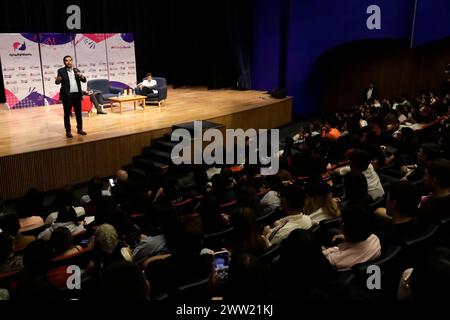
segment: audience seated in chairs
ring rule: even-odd
[[[102,224],[96,228],[95,234],[93,258],[92,262],[87,269],[94,283],[98,283],[99,280],[104,269],[115,262],[126,261],[133,261],[133,258],[131,250],[125,242],[119,240],[116,229],[112,225],[106,224]]]
[[[103,180],[99,177],[93,177],[89,183],[88,187],[88,191],[86,195],[84,195],[80,198],[80,202],[83,206],[85,210],[86,216],[95,216],[97,209],[97,204],[101,201],[103,197],[108,197],[112,195],[109,189],[104,189],[104,185]]]
[[[417,189],[414,185],[406,181],[399,181],[392,185],[388,194],[386,209],[387,214],[390,218],[390,224],[384,227],[379,234],[383,252],[392,246],[402,245],[404,241],[409,240],[418,235],[423,229],[418,220],[416,219],[417,209],[420,199]]]
[[[431,162],[440,158],[441,154],[439,145],[435,143],[423,143],[420,147],[417,154],[417,163],[413,164],[406,164],[397,169],[395,168],[390,168],[383,171],[383,176],[387,175],[397,179],[407,180],[413,182],[418,181],[423,179],[425,175],[426,168]]]
[[[345,271],[350,269],[353,265],[371,260],[377,257],[381,254],[381,247],[379,239],[373,232],[373,216],[362,208],[354,206],[350,206],[342,212],[343,234],[335,235],[335,240],[344,241],[336,246],[325,249],[323,253],[328,259],[334,268],[340,271]]]
[[[12,295],[13,300],[24,301],[38,300],[41,301],[55,301],[59,299],[58,289],[47,279],[47,273],[50,268],[52,257],[52,252],[49,242],[39,239],[32,243],[26,248],[23,259],[24,265],[24,270],[20,276]]]
[[[71,189],[65,189],[60,192],[57,201],[59,210],[58,210],[56,219],[54,223],[49,227],[38,235],[39,239],[49,240],[53,231],[60,227],[64,227],[68,228],[70,232],[74,235],[87,231],[84,227],[84,221],[80,223],[80,220],[75,210],[72,205],[72,193]]]
[[[153,215],[157,221],[156,224],[160,225],[160,230],[155,234],[141,234],[139,242],[133,251],[134,260],[139,263],[148,258],[156,255],[168,252],[174,248],[174,243],[178,231],[177,226],[180,223],[176,212],[172,207],[160,204],[153,207]]]
[[[354,205],[362,207],[369,212],[370,210],[370,204],[372,200],[368,193],[367,179],[365,177],[361,172],[355,171],[351,171],[344,175],[344,183],[343,183],[345,195],[342,204],[342,210],[349,206]]]
[[[73,194],[73,190],[70,186],[66,186],[60,190],[56,196],[55,202],[55,206],[58,211],[53,212],[48,215],[45,220],[45,224],[50,225],[57,221],[59,213],[59,210],[66,210],[75,211],[76,220],[81,221],[85,215],[85,211],[83,207],[79,206],[74,206],[75,200]]]
[[[295,229],[309,229],[313,225],[310,217],[302,212],[304,203],[304,193],[302,189],[295,185],[287,185],[281,193],[281,202],[286,216],[274,222],[273,226],[265,226],[263,233],[264,237],[273,244],[280,244],[283,239],[287,238],[290,232]]]
[[[425,188],[430,191],[429,196],[423,199],[418,210],[418,216],[421,222],[426,223],[432,223],[450,217],[450,160],[442,159],[431,162],[427,169],[424,182],[425,184]]]
[[[146,197],[145,193],[142,189],[142,187],[139,182],[131,179],[128,174],[126,170],[118,170],[115,177],[116,183],[111,189],[112,199],[118,204],[120,204],[123,209],[128,210],[139,210],[143,208]]]
[[[313,236],[309,230],[296,229],[292,231],[286,239],[281,243],[281,252],[278,262],[275,266],[274,279],[279,298],[283,301],[285,300],[290,301],[306,297],[314,287],[320,284],[326,283],[334,279],[335,275],[335,271],[326,257],[323,255],[321,247],[315,242]]]
[[[53,251],[53,256],[56,258],[63,258],[78,253],[83,249],[80,245],[73,245],[73,239],[72,234],[68,228],[64,227],[59,227],[53,231],[50,237],[50,241]]]
[[[428,301],[432,302],[441,301],[447,301],[450,296],[448,289],[450,285],[450,269],[448,266],[450,262],[450,248],[436,247],[428,251],[426,255],[419,260],[417,265],[413,268],[408,269],[402,274],[398,292],[398,299],[403,300],[407,300]]]
[[[19,230],[20,228],[18,216],[14,214],[3,214],[0,219],[0,229],[4,232],[8,234],[13,238],[14,242],[14,249],[15,253],[23,251],[27,245],[34,241],[37,237],[29,235],[23,235]]]
[[[273,301],[273,296],[274,286],[271,280],[272,276],[270,266],[260,260],[253,255],[245,252],[238,253],[234,253],[230,262],[229,273],[229,279],[224,288],[224,296],[223,298],[226,303],[241,302],[248,302],[259,303],[262,301]]]
[[[192,217],[187,219],[181,223],[180,228],[175,241],[175,245],[172,255],[164,259],[155,261],[148,264],[145,271],[151,287],[154,293],[161,293],[176,294],[178,286],[207,277],[212,274],[212,258],[209,254],[201,255],[203,234],[203,224],[199,218]]]
[[[255,214],[250,208],[240,207],[234,212],[230,218],[231,225],[233,226],[233,232],[231,236],[231,251],[233,255],[242,253],[247,254],[252,254],[259,257],[270,245],[270,242],[265,237],[260,234]]]
[[[234,186],[234,182],[230,177],[226,175],[221,173],[222,174],[215,174],[211,180],[212,184],[212,188],[211,192],[216,195],[220,204],[227,204],[236,201],[237,199],[235,192],[233,190]]]
[[[113,301],[122,302],[131,301],[135,302],[148,300],[150,292],[150,285],[141,269],[134,263],[127,261],[117,261],[106,267],[101,277],[99,286],[100,286],[100,296],[107,301]]]
[[[171,168],[157,175],[130,165],[116,175],[118,182],[110,197],[105,196],[101,179],[94,177],[89,186],[88,195],[81,198],[88,215],[95,217],[96,238],[78,254],[70,240],[72,231],[57,225],[66,220],[75,227],[85,210],[74,206],[72,197],[58,197],[57,212],[50,214],[45,221],[53,223],[54,231],[44,230],[60,257],[53,260],[51,273],[20,271],[19,291],[11,290],[13,298],[33,297],[41,289],[43,298],[56,299],[60,292],[52,291],[65,285],[66,264],[86,265],[93,258],[86,272],[92,279],[82,286],[87,289],[89,298],[107,297],[113,299],[144,300],[148,298],[148,287],[137,266],[132,264],[133,256],[138,266],[146,270],[153,289],[152,296],[160,299],[164,297],[206,302],[211,298],[208,289],[219,289],[226,301],[270,301],[314,299],[367,299],[366,270],[371,263],[381,266],[383,282],[387,276],[395,288],[400,272],[412,265],[423,289],[424,279],[436,282],[437,277],[446,277],[437,269],[435,277],[421,271],[424,252],[436,244],[443,245],[440,235],[445,232],[445,218],[449,216],[448,160],[435,160],[436,153],[448,156],[449,127],[446,118],[429,120],[434,124],[426,130],[401,129],[398,136],[392,136],[401,117],[411,112],[408,121],[423,123],[419,109],[426,106],[412,104],[397,112],[384,100],[380,107],[363,106],[330,117],[341,137],[321,138],[320,129],[323,125],[318,121],[302,131],[302,139],[287,139],[286,152],[279,174],[263,177],[259,176],[260,165],[245,165],[237,170],[215,168],[206,172],[204,167]],[[424,186],[432,193],[423,200],[417,211],[422,223],[429,224],[422,233],[413,216],[417,205],[415,188],[407,182],[380,185],[377,173],[388,174],[390,169],[378,166],[385,161],[398,171],[404,165],[419,165],[406,178],[414,183],[412,176],[424,176]],[[215,287],[212,251],[204,248],[206,244],[211,249],[229,248],[232,254],[228,282]],[[8,214],[0,219],[0,230],[13,236],[22,251],[34,238],[20,234],[18,218]],[[25,213],[43,217],[52,210],[42,208],[42,199],[32,195],[27,197]],[[373,210],[384,205],[385,197],[378,197],[385,189],[388,194],[386,208],[389,216],[373,229]],[[14,259],[10,238],[2,237],[1,256]],[[342,200],[342,218],[327,219],[337,216],[339,211],[331,198],[330,189]],[[1,278],[3,287],[10,288],[18,271]],[[385,300],[392,297],[382,290],[371,296]],[[263,233],[272,239],[273,245],[262,236],[260,228],[275,221]],[[341,174],[351,169],[343,178],[329,175],[337,168]],[[314,242],[310,234],[311,220],[321,221],[313,228]],[[208,190],[208,179],[218,172],[212,182],[212,190]],[[395,266],[392,258],[400,258],[400,267]],[[320,244],[333,247],[322,250],[315,242]],[[199,212],[194,212],[195,202],[200,203]],[[343,170],[350,157],[351,167]],[[343,232],[330,241],[341,227]],[[90,228],[82,236],[91,237]],[[424,290],[415,297],[422,300]],[[36,240],[37,246],[42,247],[43,241]],[[43,252],[40,262],[47,261]],[[303,204],[304,190],[308,199]],[[227,217],[232,225],[227,229]],[[332,189],[326,186],[332,181]],[[381,150],[380,143],[387,145]]]
[[[219,203],[217,199],[214,195],[208,195],[201,200],[198,210],[199,215],[204,225],[204,230],[205,234],[209,234],[222,231],[230,227],[228,220],[228,216],[222,213]]]
[[[236,195],[237,198],[236,207],[241,208],[246,207],[251,208],[253,212],[255,212],[256,216],[259,217],[263,214],[263,207],[257,195],[257,193],[254,187],[247,183],[242,183],[237,186]]]
[[[273,176],[269,176],[265,179],[252,179],[252,183],[260,196],[261,193],[260,205],[262,210],[262,214],[266,215],[267,214],[272,213],[280,207],[280,199],[279,192],[282,188],[284,183],[289,183],[292,179],[290,173],[285,170],[280,170],[277,174]]]
[[[316,183],[311,183],[306,186],[306,191],[304,209],[304,214],[308,215],[314,224],[320,223],[320,221],[330,219],[336,218],[340,216],[340,211],[337,202],[333,198],[330,186],[326,182],[321,181]]]
[[[14,255],[14,238],[4,231],[0,231],[0,274],[8,273],[14,271],[20,270],[23,268],[23,264],[22,257]]]
[[[20,227],[20,231],[28,231],[37,228],[41,227],[44,223],[43,218],[39,215],[43,213],[43,208],[42,204],[43,200],[43,196],[42,193],[35,189],[29,189],[23,199],[18,203],[17,207],[17,211],[19,218]]]
[[[353,149],[350,155],[350,166],[338,169],[339,175],[344,175],[351,170],[356,171],[363,173],[367,180],[368,189],[368,193],[372,200],[378,199],[384,195],[384,190],[379,177],[375,171],[373,166],[369,155],[366,151],[359,149]]]

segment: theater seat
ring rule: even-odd
[[[422,257],[426,250],[430,248],[437,243],[438,239],[439,225],[429,225],[423,232],[414,238],[404,242],[403,246],[404,248],[402,256],[402,262],[404,265],[404,269],[414,266],[418,260]]]
[[[380,270],[380,283],[381,287],[380,289],[368,290],[374,297],[376,299],[382,299],[393,300],[395,299],[399,282],[403,269],[401,262],[402,250],[402,246],[394,246],[389,249],[379,257],[371,261],[354,265],[352,271],[355,277],[351,281],[361,287],[361,288],[368,289],[367,284],[368,278],[376,272],[367,268],[371,266],[377,266]]]
[[[90,80],[87,82],[87,86],[88,90],[100,91],[105,102],[109,102],[108,98],[114,97],[123,92],[123,88],[112,87],[108,79],[93,79],[95,80]]]
[[[204,235],[204,247],[206,247],[212,249],[221,248],[226,244],[234,230],[232,227],[222,231],[213,233],[207,234]]]
[[[260,259],[265,262],[270,264],[275,263],[276,263],[280,255],[281,251],[281,245],[277,244],[270,246],[264,253],[259,256]]]
[[[178,301],[189,301],[202,302],[206,302],[210,301],[211,297],[209,290],[209,276],[204,278],[200,279],[186,283],[177,287],[177,292],[174,298]]]

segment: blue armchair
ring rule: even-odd
[[[158,105],[159,105],[167,99],[167,82],[165,78],[159,77],[153,77],[153,78],[157,83],[156,89],[158,90],[158,93],[156,94],[151,93],[147,95],[146,101],[151,103],[154,102],[158,103]],[[141,87],[140,89],[138,85],[135,89],[136,94],[142,94]]]
[[[87,86],[88,90],[97,90],[102,92],[102,95],[105,102],[108,102],[108,99],[111,97],[117,96],[117,94],[122,93],[123,89],[122,88],[112,87],[107,79],[93,79],[95,80],[90,80],[87,82]]]

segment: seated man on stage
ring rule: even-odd
[[[97,90],[89,90],[85,92],[83,92],[84,94],[89,96],[91,101],[94,105],[97,111],[97,114],[107,114],[107,113],[103,111],[103,108],[104,100],[101,92]]]
[[[144,81],[138,84],[138,88],[141,90],[140,94],[144,95],[148,97],[157,97],[158,95],[157,84],[156,80],[153,79],[151,73],[147,73],[146,77]]]

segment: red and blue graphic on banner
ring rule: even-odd
[[[74,63],[76,66],[76,58],[74,48],[74,42],[75,34],[71,33],[40,33],[39,35],[43,76],[43,81],[45,97],[48,104],[55,104],[59,103],[59,95],[60,85],[55,85],[55,79],[57,75],[57,70],[63,66],[63,57],[69,55],[73,57]]]
[[[0,58],[2,63],[3,79],[5,89],[6,101],[10,108],[14,109],[44,105],[44,96],[38,42],[38,33],[24,33],[22,34],[0,34]]]
[[[59,92],[60,86],[54,83],[58,68],[63,67],[63,57],[70,54],[73,58],[75,66],[89,79],[109,79],[115,87],[130,88],[136,86],[136,75],[134,41],[133,33],[82,34],[66,33],[24,33],[22,34],[0,34],[0,56],[2,63],[4,83],[7,102],[11,108],[17,108],[59,103]],[[87,88],[84,83],[82,89]]]

